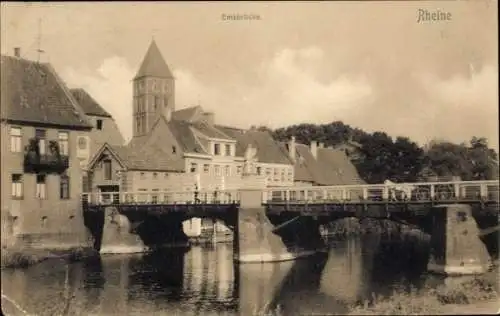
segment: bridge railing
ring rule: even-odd
[[[428,182],[420,183],[403,183],[391,184],[327,186],[319,186],[276,188],[264,189],[262,195],[262,203],[284,202],[305,203],[338,203],[370,201],[374,202],[401,201],[418,201],[422,202],[437,201],[499,201],[500,192],[499,181],[491,181]],[[122,204],[225,204],[240,203],[240,190],[220,190],[218,191],[197,191],[143,192],[122,192],[88,193],[82,194],[82,203],[97,205]]]
[[[487,181],[466,181],[444,182],[406,183],[396,183],[389,185],[384,184],[366,185],[322,186],[276,188],[265,190],[263,194],[263,203],[282,202],[287,201],[301,203],[349,202],[364,201],[419,201],[423,202],[436,201],[499,201],[500,192],[499,185],[499,181],[493,180]]]
[[[83,193],[81,197],[84,204],[97,205],[133,204],[141,205],[144,204],[230,204],[239,202],[239,191],[235,190],[221,190],[217,191],[200,191],[196,192],[192,191],[150,192],[111,192],[89,193]]]

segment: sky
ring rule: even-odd
[[[40,61],[51,63],[70,88],[79,87],[86,89],[115,119],[127,140],[132,135],[132,79],[138,69],[152,39],[156,41],[176,79],[176,109],[200,104],[206,111],[215,111],[217,123],[244,128],[253,125],[265,125],[274,128],[303,123],[327,123],[339,120],[368,132],[383,131],[394,137],[407,136],[422,145],[433,139],[461,142],[476,136],[488,138],[490,146],[498,149],[498,21],[496,0],[471,1],[291,2],[231,2],[205,3],[201,2],[45,3],[1,3],[1,54],[12,55],[14,47],[20,47],[23,58],[37,60],[38,45],[46,52],[40,55]],[[253,20],[225,20],[222,14],[246,14],[260,17]],[[451,18],[431,21],[421,19],[434,11]]]

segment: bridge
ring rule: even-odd
[[[321,244],[322,240],[319,231],[319,225],[345,217],[372,218],[383,218],[415,226],[431,235],[431,261],[428,269],[450,273],[482,272],[489,257],[484,238],[489,239],[495,252],[498,248],[498,242],[491,242],[494,237],[491,233],[498,231],[499,205],[499,181],[456,181],[450,182],[395,183],[367,185],[319,186],[300,186],[276,188],[242,188],[238,190],[163,192],[154,193],[132,192],[82,193],[82,199],[85,221],[96,240],[96,247],[105,252],[112,248],[125,249],[129,251],[141,251],[171,242],[188,241],[182,230],[182,221],[194,217],[207,217],[223,220],[234,232],[235,260],[239,262],[257,262],[290,260],[313,253]]]

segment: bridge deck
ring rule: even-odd
[[[363,185],[331,186],[319,186],[274,188],[262,190],[262,205],[287,206],[329,205],[333,206],[362,205],[427,205],[457,203],[465,203],[498,204],[499,198],[499,181],[461,181],[457,182],[439,182]],[[239,190],[197,191],[151,193],[136,192],[87,193],[82,195],[82,201],[85,207],[92,207],[112,205],[119,205],[123,207],[134,207],[138,209],[145,206],[152,206],[176,209],[187,209],[198,208],[210,209],[222,205],[238,205],[240,200],[240,194]]]

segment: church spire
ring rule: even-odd
[[[174,78],[158,47],[154,39],[153,38],[146,54],[139,69],[139,70],[134,78],[134,80],[144,77],[149,76],[147,77],[168,78]]]

